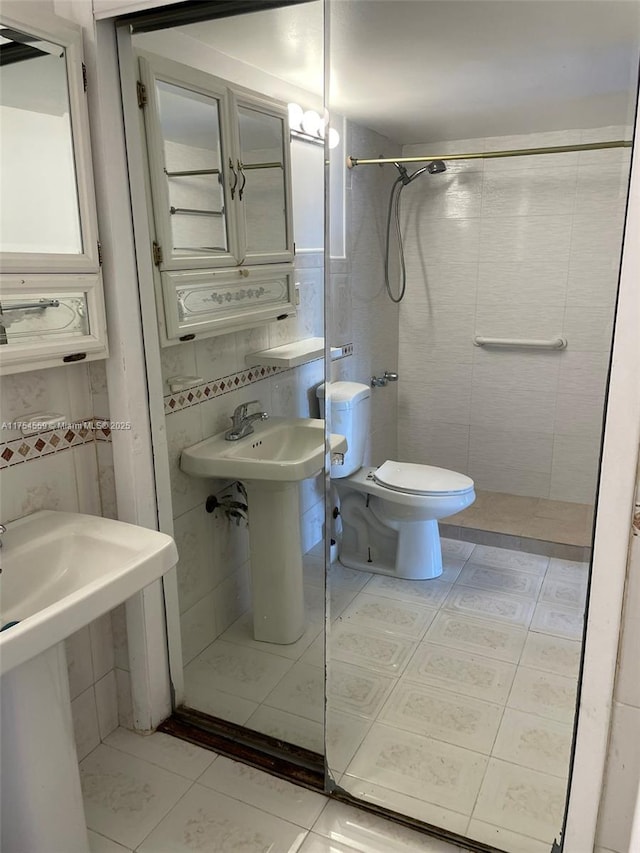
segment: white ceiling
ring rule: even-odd
[[[637,80],[640,33],[640,0],[335,0],[330,5],[330,108],[403,144],[630,123]],[[181,32],[223,53],[318,95],[323,90],[323,4],[318,0],[309,3],[182,27]]]

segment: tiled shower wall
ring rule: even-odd
[[[262,409],[275,417],[318,417],[315,387],[325,379],[322,359],[289,370],[249,368],[244,361],[247,354],[304,338],[324,335],[323,258],[321,253],[298,254],[295,266],[295,281],[299,289],[300,303],[297,317],[242,331],[162,349],[162,366],[165,383],[165,406],[171,482],[174,532],[179,554],[178,578],[184,663],[197,655],[250,606],[248,534],[245,525],[236,526],[219,513],[208,514],[204,508],[208,494],[228,494],[230,485],[223,481],[199,480],[184,475],[178,466],[182,449],[228,428],[233,410],[241,403],[257,399]],[[301,483],[301,530],[303,549],[308,550],[323,536],[324,502],[322,477]],[[197,376],[204,380],[192,393],[171,394],[166,380],[176,375]]]
[[[608,150],[450,163],[445,174],[425,175],[403,190],[402,201],[408,276],[407,295],[400,308],[399,446],[401,459],[443,466],[469,474],[480,489],[583,503],[593,503],[628,180],[629,149]],[[537,147],[631,138],[630,127],[604,128],[404,146],[404,155]],[[569,344],[565,352],[486,349],[473,346],[474,334],[490,337],[549,339],[565,336]]]
[[[0,486],[2,497],[1,519],[5,523],[43,509],[84,513],[117,518],[111,443],[108,430],[96,428],[95,420],[106,421],[109,410],[104,362],[95,362],[89,365],[75,365],[10,375],[2,379],[1,394],[3,427],[0,433]],[[121,722],[126,723],[129,713],[128,657],[122,610],[102,617],[71,636],[66,643],[74,726],[79,760],[86,755]],[[4,428],[7,423],[26,420],[26,416],[44,412],[60,414],[68,426],[24,438],[19,430]],[[82,422],[90,425],[83,429]]]
[[[372,375],[382,375],[385,370],[396,371],[398,367],[398,308],[387,297],[384,287],[384,240],[388,196],[395,176],[389,167],[381,168],[376,166],[346,170],[346,207],[345,211],[346,259],[331,259],[329,303],[331,322],[331,344],[338,345],[350,340],[355,345],[353,358],[332,363],[332,379],[362,382],[369,385]],[[372,389],[371,400],[372,421],[365,463],[379,465],[388,459],[396,458],[398,383]],[[364,158],[400,155],[399,145],[366,128],[347,121],[346,150]]]

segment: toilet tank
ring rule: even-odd
[[[348,448],[344,456],[344,465],[331,465],[331,478],[343,478],[355,472],[363,465],[365,446],[370,424],[370,400],[371,388],[361,383],[344,381],[330,383],[331,427],[331,432],[346,436]],[[325,417],[325,385],[321,384],[316,391],[319,400],[321,417]]]

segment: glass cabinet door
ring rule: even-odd
[[[215,79],[206,74],[154,58],[153,63],[141,58],[141,71],[146,90],[145,118],[157,241],[161,249],[162,259],[159,264],[161,269],[181,269],[208,266],[233,266],[240,261],[233,219],[228,213],[239,179],[237,168],[229,155],[221,118],[226,109],[224,88],[217,89]]]
[[[239,176],[237,195],[240,206],[239,224],[245,263],[264,263],[293,260],[293,247],[289,177],[290,173],[287,113],[271,103],[244,97],[236,97],[236,107],[239,159],[237,165]]]

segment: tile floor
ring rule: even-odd
[[[447,524],[553,542],[579,546],[590,546],[592,538],[593,505],[566,502],[477,490],[475,503],[464,511],[446,519]]]
[[[147,738],[119,728],[82,761],[80,766],[91,853],[238,853],[436,853],[462,853],[461,849],[347,806],[201,748],[157,732]]]
[[[330,569],[331,618],[326,745],[329,766],[337,783],[354,795],[515,853],[547,853],[561,825],[571,742],[588,564],[444,539],[444,573],[438,580],[415,582],[358,572],[335,564]],[[323,562],[317,548],[304,557],[308,626],[304,636],[292,646],[273,646],[251,639],[251,616],[247,613],[185,668],[186,704],[322,753],[323,749]]]

